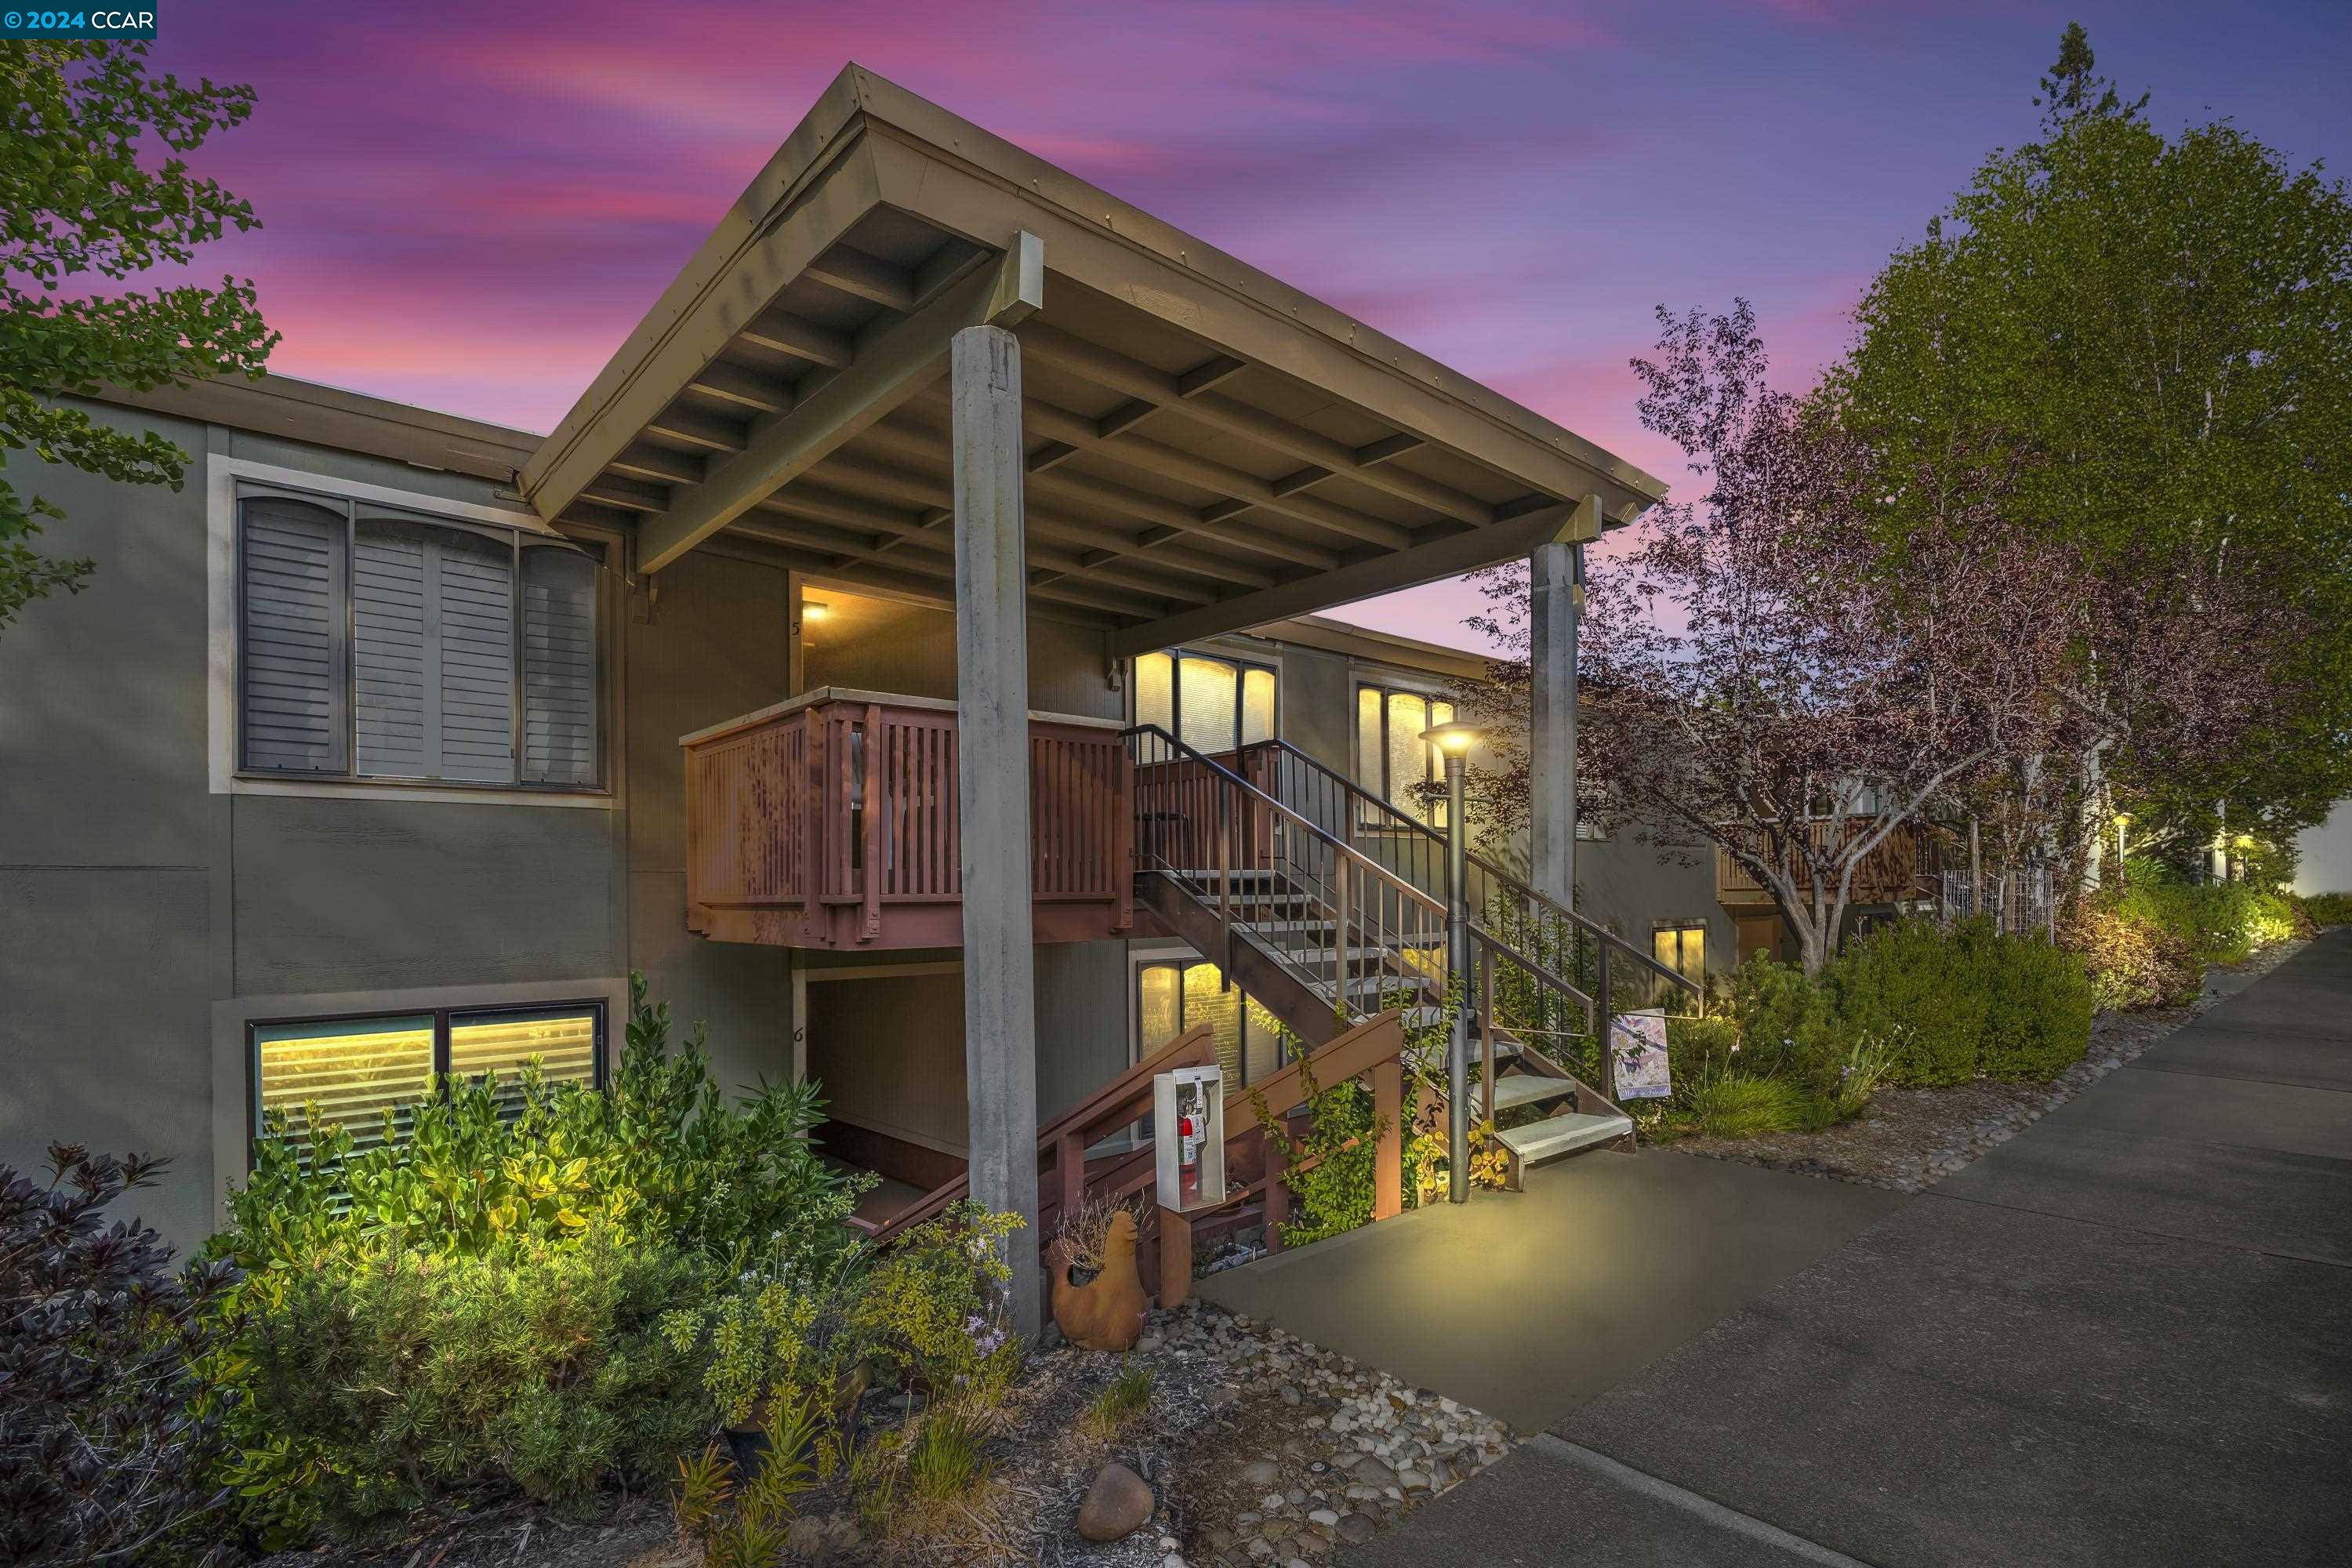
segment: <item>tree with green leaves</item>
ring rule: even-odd
[[[2083,612],[2066,696],[2076,714],[2073,835],[2095,836],[2113,802],[2133,808],[2135,832],[2187,849],[2218,829],[2289,836],[2352,789],[2352,200],[2318,165],[2304,170],[2223,120],[2167,135],[2095,70],[2088,37],[2071,25],[2036,100],[2043,113],[2035,141],[1994,152],[1919,242],[1896,252],[1859,306],[1856,343],[1826,390],[1843,424],[1876,451],[1881,472],[1920,477],[1891,491],[1882,526],[1893,545],[1935,523],[1947,499],[1931,477],[2004,449],[2015,458],[2014,519],[2083,560]]]
[[[97,294],[93,289],[162,267],[185,267],[204,242],[258,226],[249,204],[191,171],[182,156],[249,117],[255,100],[250,87],[149,75],[145,42],[0,41],[0,461],[17,450],[123,483],[180,486],[189,456],[154,432],[123,433],[57,399],[121,388],[139,391],[235,373],[257,376],[278,337],[264,325],[251,281],[225,277],[218,288],[180,285]],[[95,566],[92,561],[41,554],[31,542],[64,513],[54,502],[0,476],[0,630],[33,601],[60,589],[78,593]]]

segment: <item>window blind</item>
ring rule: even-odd
[[[595,631],[597,566],[589,557],[566,550],[539,547],[523,550],[524,726],[523,774],[527,782],[589,786],[597,783],[597,646]]]

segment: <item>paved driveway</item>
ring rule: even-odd
[[[1474,1479],[1342,1563],[1551,1563],[2288,1564],[2352,1563],[2352,931],[2338,930],[2019,1136],[1555,1423],[1551,1434]]]

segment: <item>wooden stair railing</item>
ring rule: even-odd
[[[1227,1200],[1215,1210],[1179,1217],[1148,1204],[1147,1225],[1155,1237],[1138,1250],[1147,1283],[1171,1306],[1190,1292],[1192,1235],[1198,1226],[1261,1203],[1271,1249],[1279,1249],[1279,1226],[1288,1218],[1289,1195],[1252,1100],[1261,1095],[1271,1117],[1286,1120],[1305,1106],[1302,1062],[1324,1088],[1370,1074],[1377,1116],[1384,1122],[1374,1161],[1374,1221],[1402,1213],[1403,1028],[1401,1014],[1387,1011],[1356,1026],[1243,1092],[1227,1095],[1224,1109],[1228,1174]],[[1153,1077],[1180,1067],[1211,1065],[1217,1060],[1211,1028],[1202,1025],[1128,1069],[1039,1131],[1040,1210],[1036,1237],[1041,1266],[1060,1215],[1087,1196],[1156,1196],[1156,1150],[1149,1143],[1088,1162],[1084,1150],[1152,1111]],[[874,1230],[873,1240],[883,1246],[968,1195],[968,1179],[961,1177],[936,1189]]]

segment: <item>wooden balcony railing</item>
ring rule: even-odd
[[[1924,896],[1927,886],[1924,879],[1927,858],[1922,828],[1902,826],[1893,832],[1857,866],[1852,887],[1851,902],[1860,904],[1899,902]],[[1715,851],[1717,902],[1727,906],[1771,905],[1773,895],[1719,844]],[[1813,848],[1822,847],[1834,824],[1824,818],[1808,825]],[[1810,893],[1811,879],[1801,859],[1796,865],[1798,886]],[[1848,818],[1841,830],[1858,833],[1865,827],[1867,819]]]
[[[826,688],[681,738],[685,757],[688,927],[713,939],[829,950],[958,946],[961,937],[956,704],[940,700]],[[1133,924],[1131,768],[1116,721],[1034,713],[1030,716],[1032,879],[1036,941],[1067,942],[1124,935]]]

